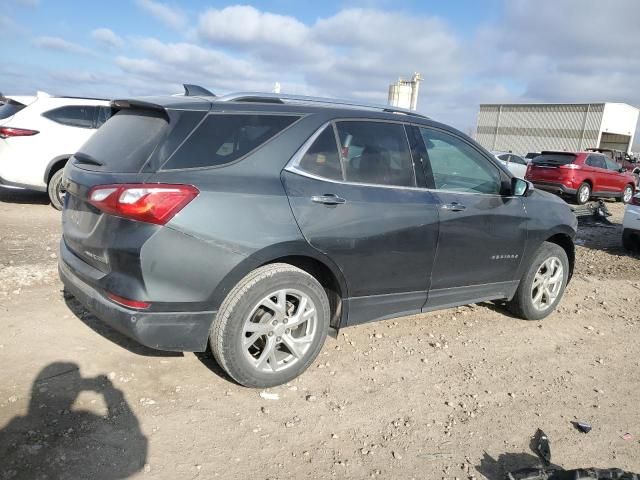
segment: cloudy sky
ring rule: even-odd
[[[455,1],[325,0],[319,3],[288,0],[256,1],[246,4],[198,0],[113,0],[106,2],[59,0],[0,0],[0,41],[2,45],[0,92],[18,94],[43,90],[53,94],[104,96],[108,97],[180,92],[182,82],[199,84],[219,94],[234,91],[270,91],[278,80],[283,92],[353,98],[385,103],[389,83],[418,71],[424,77],[418,110],[467,132],[474,128],[479,103],[502,102],[626,102],[640,107],[640,0],[461,0]]]

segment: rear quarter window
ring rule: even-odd
[[[85,128],[95,128],[95,124],[97,111],[97,107],[93,106],[64,106],[42,113],[42,116],[60,124],[74,127]]]
[[[262,145],[296,121],[300,116],[284,115],[254,114],[209,114],[197,129],[169,159],[163,166],[163,170],[196,168],[221,166],[230,163],[243,157]]]
[[[12,100],[8,100],[7,102],[0,104],[0,119],[5,119],[10,117],[14,115],[25,107],[25,105],[21,103]]]

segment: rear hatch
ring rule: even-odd
[[[545,152],[533,158],[529,165],[527,175],[527,179],[534,181],[547,181],[552,182],[561,180],[567,172],[567,166],[573,164],[577,157],[575,153],[561,152]]]
[[[125,271],[136,266],[142,244],[160,227],[156,224],[132,221],[105,213],[88,200],[92,189],[102,185],[125,184],[140,184],[155,173],[204,116],[210,107],[209,102],[202,102],[190,110],[166,109],[158,105],[132,101],[111,102],[115,113],[79,150],[66,165],[63,182],[67,192],[62,216],[64,245],[74,254],[88,264],[104,273],[114,270]]]

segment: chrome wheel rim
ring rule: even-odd
[[[560,292],[563,282],[563,268],[562,263],[558,257],[550,257],[541,264],[536,273],[532,286],[531,293],[532,303],[534,308],[539,311],[545,311],[553,305]]]
[[[580,201],[583,203],[589,200],[589,189],[587,186],[583,186],[580,190],[580,195],[579,193],[580,199]]]
[[[278,372],[288,369],[299,362],[307,353],[311,347],[316,333],[318,323],[317,312],[314,304],[310,297],[301,291],[293,289],[282,289],[269,294],[257,303],[245,321],[241,338],[243,353],[256,370],[269,373]]]
[[[624,203],[628,203],[631,199],[633,195],[633,191],[630,187],[626,187],[623,194],[623,201]]]

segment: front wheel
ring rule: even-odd
[[[64,201],[64,197],[66,193],[62,185],[63,169],[59,169],[52,175],[49,181],[47,191],[51,204],[54,208],[58,210],[62,210]]]
[[[581,184],[576,193],[576,200],[577,204],[582,205],[588,202],[591,195],[591,188],[589,184],[585,182]]]
[[[554,309],[562,297],[568,280],[569,264],[565,250],[556,244],[548,242],[543,242],[533,261],[524,275],[513,299],[509,302],[508,307],[515,315],[526,320],[540,320],[548,316]]]
[[[623,191],[621,197],[620,197],[615,200],[623,202],[625,204],[629,203],[633,197],[634,189],[632,185],[627,185]]]
[[[325,341],[329,326],[330,308],[326,293],[317,280],[306,272],[289,264],[277,263],[258,268],[241,280],[228,294],[215,318],[210,335],[210,344],[217,363],[236,381],[243,386],[264,388],[286,383],[304,372],[318,355]]]

